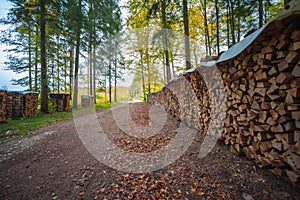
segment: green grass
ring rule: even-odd
[[[108,102],[104,103],[96,104],[95,107],[96,110],[101,109],[105,109],[110,108],[116,105],[116,103],[111,103],[111,104]]]
[[[23,118],[15,119],[9,119],[5,122],[0,123],[0,139],[17,135],[21,135],[40,128],[50,125],[56,122],[71,119],[73,118],[73,114],[80,113],[81,114],[88,114],[91,109],[91,107],[86,107],[88,108],[80,108],[76,109],[74,113],[71,112],[73,111],[65,112],[52,112],[48,114],[45,114],[41,112],[38,112],[37,115]],[[95,105],[95,109],[97,110],[110,108],[115,105],[117,105],[115,103],[109,104],[111,103],[103,103],[103,102]]]
[[[59,121],[67,120],[72,118],[72,112],[54,112],[49,114],[45,114],[40,112],[38,112],[36,116],[32,116],[23,118],[15,119],[7,119],[7,121],[2,123],[0,123],[0,138],[10,137],[12,136],[24,134],[37,129],[43,127],[47,126]]]

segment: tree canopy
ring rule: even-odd
[[[96,96],[96,88],[108,84],[109,92],[109,101],[112,102],[112,87],[114,87],[116,100],[117,80],[122,79],[122,75],[125,70],[134,73],[134,80],[130,89],[145,100],[149,92],[154,92],[184,70],[197,66],[201,57],[217,55],[231,46],[243,39],[245,34],[266,24],[283,6],[283,1],[275,0],[224,0],[194,0],[188,1],[168,0],[128,0],[125,5],[128,15],[123,22],[119,0],[9,0],[12,5],[7,16],[0,20],[2,24],[9,25],[9,28],[1,33],[1,42],[8,45],[6,68],[18,73],[27,73],[22,79],[13,80],[14,84],[25,86],[32,91],[37,91],[41,93],[41,108],[42,112],[48,112],[48,92],[68,92],[73,94],[73,107],[77,108],[78,87],[83,84],[88,90],[88,94]],[[136,45],[124,39],[127,30],[135,32]],[[85,82],[81,83],[78,79],[84,77]]]

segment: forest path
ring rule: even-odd
[[[217,144],[211,152],[203,159],[197,158],[202,139],[199,132],[186,152],[177,160],[168,166],[156,171],[136,174],[120,171],[103,164],[93,157],[83,144],[77,131],[78,127],[73,120],[68,120],[45,127],[23,136],[18,136],[0,141],[0,199],[167,199],[244,199],[248,200],[255,199],[300,199],[300,192],[299,188],[282,179],[278,179],[266,169],[260,169],[252,162],[243,157],[239,157],[230,153],[225,145]],[[111,109],[96,113],[103,132],[112,143],[128,152],[144,153],[158,150],[169,143],[176,135],[180,122],[168,115],[165,122],[161,119],[165,117],[159,113],[162,118],[157,120],[163,122],[164,126],[160,129],[158,133],[148,138],[138,138],[128,135],[127,131],[141,130],[137,127],[151,124],[149,113],[150,106],[145,103],[135,103],[129,105],[129,111],[133,124],[129,127],[120,129],[115,121],[115,117]],[[154,112],[160,112],[154,108]]]

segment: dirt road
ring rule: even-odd
[[[266,169],[260,169],[257,165],[243,157],[239,157],[230,153],[227,148],[221,144],[217,144],[209,155],[202,159],[197,158],[202,139],[201,132],[197,134],[188,150],[177,160],[168,166],[153,172],[141,173],[137,174],[118,171],[103,164],[93,157],[82,143],[77,132],[74,120],[68,120],[38,130],[26,135],[11,138],[0,141],[0,199],[139,199],[243,199],[247,200],[256,199],[300,199],[300,189],[287,181],[277,178]],[[137,139],[127,134],[118,127],[110,110],[97,112],[98,119],[104,132],[112,143],[129,152],[143,153],[158,150],[170,142],[171,138],[175,137],[180,123],[171,116],[167,116],[166,123],[157,135],[146,138]],[[151,124],[148,105],[144,103],[130,104],[130,113],[132,121],[136,124],[129,128],[134,132],[135,126]]]

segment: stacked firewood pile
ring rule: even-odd
[[[189,125],[200,130],[204,130],[208,125],[208,119],[204,120],[199,120],[201,117],[199,116],[206,116],[206,118],[209,118],[209,105],[208,101],[209,97],[207,88],[205,83],[197,69],[186,73],[171,81],[160,91],[149,95],[148,100],[149,104],[157,104],[161,106],[169,113],[175,117],[185,122]]]
[[[6,106],[6,117],[9,118],[15,118],[31,116],[35,115],[37,110],[38,104],[38,97],[39,93],[33,92],[26,92],[12,91],[8,91],[7,94],[7,98],[5,108]]]
[[[292,15],[282,20],[275,21],[268,26],[258,38],[240,54],[232,60],[225,61],[217,64],[223,76],[227,97],[227,102],[228,108],[225,123],[225,130],[223,134],[225,144],[231,145],[231,150],[238,153],[243,153],[250,159],[254,159],[263,166],[272,168],[272,172],[279,176],[286,173],[293,182],[299,181],[300,175],[300,88],[300,27],[298,22],[300,19],[300,15]]]
[[[22,117],[22,115],[24,108],[24,102],[23,95],[21,92],[17,91],[8,91],[7,93],[6,110],[6,117],[9,118],[13,118],[13,119]]]
[[[0,122],[2,122],[6,120],[6,103],[7,95],[7,91],[3,90],[0,90]]]
[[[23,94],[24,108],[22,113],[22,117],[32,116],[36,115],[38,104],[38,99],[39,93],[35,92],[26,92],[24,93]]]
[[[243,154],[259,163],[260,167],[267,167],[278,176],[287,175],[292,182],[300,182],[300,60],[300,27],[299,23],[300,17],[299,11],[271,22],[254,40],[251,44],[235,56],[228,59],[221,60],[216,63],[222,77],[226,95],[226,107],[223,133],[220,139],[224,140],[225,144],[230,145],[232,152]],[[204,133],[212,117],[212,96],[216,96],[209,85],[205,86],[207,77],[200,75],[195,70],[187,72],[169,83],[162,91],[149,95],[149,102],[162,105],[168,112],[183,120],[187,120],[189,125],[199,128]],[[196,99],[187,90],[191,89],[183,84],[187,79],[196,95]],[[198,109],[192,109],[191,102],[196,100]],[[198,119],[198,122],[191,123],[191,119]],[[202,66],[201,69],[210,68]],[[221,103],[217,102],[214,107]]]
[[[81,98],[81,106],[84,107],[88,107],[94,104],[94,96],[86,95],[82,95]]]
[[[69,111],[70,107],[71,94],[50,94],[50,100],[52,105],[52,109],[56,111],[62,112],[66,112]]]

